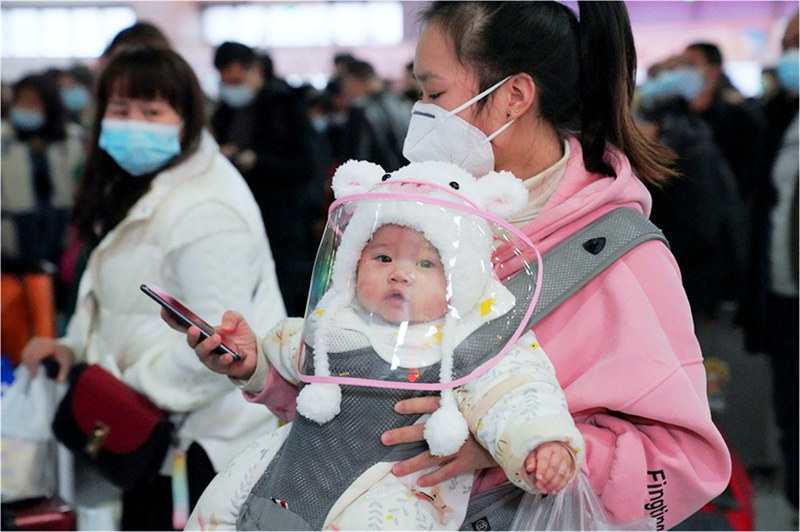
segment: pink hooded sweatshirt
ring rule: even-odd
[[[679,268],[668,248],[661,242],[649,241],[634,248],[535,325],[537,337],[554,365],[576,423],[586,442],[586,460],[584,467],[592,485],[615,522],[624,523],[649,515],[655,518],[658,529],[668,529],[683,520],[724,490],[730,478],[731,468],[729,450],[711,418],[706,391],[706,375],[687,297],[683,288]],[[552,197],[536,218],[520,229],[544,252],[599,217],[617,207],[633,208],[648,217],[651,206],[651,195],[631,171],[628,159],[613,147],[606,154],[618,177],[612,178],[589,173],[584,167],[580,143],[572,137],[565,176]]]
[[[626,523],[651,515],[659,530],[668,529],[682,521],[724,490],[731,474],[730,456],[723,438],[712,421],[706,394],[706,378],[701,352],[677,263],[667,247],[659,241],[648,241],[629,252],[541,320],[535,327],[537,338],[552,361],[577,426],[586,442],[586,460],[583,467],[614,523]],[[651,195],[633,173],[627,158],[614,148],[608,149],[607,158],[617,173],[616,179],[589,173],[584,167],[580,143],[572,137],[565,177],[539,215],[521,229],[544,252],[613,208],[626,207],[650,215]],[[293,417],[293,388],[271,368],[266,391],[248,400],[284,405],[283,415]],[[506,480],[501,468],[483,471],[474,488],[479,491]]]

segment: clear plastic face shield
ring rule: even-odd
[[[491,368],[524,333],[538,295],[541,262],[534,244],[506,221],[527,203],[527,192],[521,182],[507,172],[493,173],[479,180],[452,164],[440,162],[413,163],[390,175],[371,163],[351,161],[338,170],[333,184],[337,199],[332,206],[315,263],[304,325],[304,360],[297,372],[302,382],[432,391],[448,390],[472,379]]]

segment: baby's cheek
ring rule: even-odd
[[[377,288],[375,282],[368,279],[359,278],[359,279],[356,285],[356,297],[359,303],[367,310],[374,310]]]
[[[442,298],[438,298],[427,301],[423,310],[425,317],[424,321],[430,321],[438,319],[444,316],[447,310],[447,301]]]

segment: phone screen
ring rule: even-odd
[[[199,328],[201,332],[201,338],[205,339],[214,333],[214,328],[177,300],[158,287],[143,284],[139,287],[142,291],[164,307],[179,321],[188,327],[193,325]],[[236,360],[241,360],[240,356],[225,344],[221,344],[214,352],[218,354],[228,353]]]

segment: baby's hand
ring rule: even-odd
[[[567,444],[560,442],[547,442],[539,446],[529,454],[525,462],[526,471],[528,475],[528,484],[535,487],[543,494],[556,494],[565,487],[575,474],[576,462]]]
[[[228,310],[223,315],[221,325],[215,328],[215,333],[204,340],[201,339],[201,332],[197,326],[187,327],[176,320],[166,309],[161,309],[161,318],[173,328],[186,334],[186,339],[189,346],[194,349],[200,361],[211,370],[237,379],[246,380],[252,376],[257,366],[257,338],[241,314]],[[214,351],[224,342],[240,355],[241,360],[237,361],[229,354],[219,354]]]

